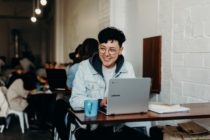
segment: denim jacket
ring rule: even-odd
[[[71,89],[73,85],[73,81],[75,77],[75,75],[78,69],[79,63],[76,63],[71,66],[70,67],[67,71],[67,79],[66,84],[69,89]]]
[[[74,80],[74,85],[72,89],[72,93],[71,97],[69,101],[72,107],[83,107],[84,105],[84,100],[91,99],[102,99],[105,97],[105,93],[107,86],[105,81],[103,77],[102,68],[102,63],[97,53],[93,57],[87,60],[83,61],[79,64],[79,67]],[[116,62],[116,69],[113,78],[134,78],[135,76],[134,69],[133,71],[133,66],[128,62],[124,61],[124,58],[121,54]]]

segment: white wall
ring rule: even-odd
[[[202,1],[192,1],[190,0],[165,2],[164,0],[160,0],[160,7],[159,26],[160,32],[163,36],[163,73],[163,80],[169,80],[169,82],[171,89],[168,89],[170,96],[170,102],[180,103],[187,102],[205,102],[210,100],[210,96],[209,92],[210,86],[210,69],[208,60],[210,55],[210,42],[209,27],[210,19],[208,14],[210,7],[210,0]],[[163,95],[168,93],[162,92]]]
[[[172,36],[172,78],[171,76],[172,82],[172,91],[171,96],[174,102],[180,102],[180,99],[176,98],[178,94],[182,98],[181,102],[197,102],[204,101],[202,102],[210,101],[210,96],[209,92],[210,86],[210,67],[209,63],[210,49],[210,36],[209,32],[210,28],[209,26],[210,20],[209,16],[210,8],[210,0],[202,1],[193,1],[186,0],[182,2],[177,1],[173,3],[173,11]]]
[[[70,60],[68,56],[69,52],[73,52],[77,45],[83,42],[85,38],[91,37],[97,39],[98,30],[99,26],[98,16],[99,12],[98,7],[99,3],[98,0],[70,0],[64,0],[59,4],[61,11],[59,9],[57,12],[61,13],[58,15],[56,20],[58,25],[56,27],[56,46],[58,54],[55,55],[57,55],[56,60],[58,62],[69,62]],[[61,15],[64,18],[60,18]]]
[[[158,4],[157,6],[157,1],[139,0],[131,0],[133,1],[125,0],[111,0],[111,9],[110,22],[111,26],[115,26],[124,31],[127,39],[124,45],[124,55],[128,61],[129,61],[133,64],[135,72],[136,72],[136,76],[141,77],[142,77],[142,56],[143,38],[157,35],[157,10]]]
[[[129,1],[127,0],[127,9],[126,30],[126,34],[128,38],[128,48],[129,46],[128,50],[127,48],[125,54],[128,58],[133,64],[136,71],[136,75],[141,77],[142,75],[142,69],[143,43],[143,38],[148,37],[154,36],[158,35],[157,30],[157,5],[157,1],[152,0],[139,0]],[[131,46],[132,49],[130,49]]]
[[[210,9],[210,0],[197,1],[193,0],[173,0],[167,1],[163,0],[159,0],[159,9],[158,24],[158,28],[160,33],[163,37],[163,41],[162,43],[163,47],[162,60],[163,65],[162,70],[163,75],[162,80],[163,89],[160,95],[161,95],[160,100],[165,102],[176,103],[206,102],[210,102],[210,96],[209,92],[210,88],[210,67],[209,63],[210,57],[210,35],[209,33],[210,29],[209,25],[210,21],[209,15]],[[209,128],[210,125],[209,120],[204,119],[198,121]]]
[[[160,0],[156,1],[152,0],[137,0],[129,1],[124,0],[125,10],[120,9],[124,19],[120,19],[118,20],[126,22],[121,24],[124,28],[128,39],[126,43],[127,49],[125,46],[125,56],[133,63],[137,73],[142,70],[142,38],[157,35],[162,35],[162,90],[159,99],[160,101],[170,103],[181,103],[202,102],[206,102],[210,101],[210,62],[209,64],[210,56],[210,29],[209,25],[210,21],[209,15],[210,11],[210,0],[197,1],[195,0]],[[210,126],[209,121],[207,120],[199,120],[203,125]],[[120,14],[116,15],[116,10],[112,10],[114,11],[113,15],[117,18]],[[118,6],[117,1],[113,7]],[[116,18],[116,25],[120,24],[118,23]],[[141,46],[139,50],[138,45]]]

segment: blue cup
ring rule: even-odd
[[[93,117],[97,116],[98,108],[98,101],[99,100],[95,99],[90,100],[92,99],[88,100],[85,100],[84,102],[84,106],[85,116],[88,117]]]

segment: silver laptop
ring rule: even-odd
[[[149,96],[150,92],[151,80],[150,78],[131,78],[127,79],[112,79],[109,81],[108,98],[107,105],[106,109],[102,109],[103,112],[107,115],[123,114],[138,113],[148,112]]]

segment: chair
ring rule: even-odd
[[[29,126],[27,113],[21,111],[17,111],[13,110],[7,106],[9,105],[9,104],[6,97],[6,93],[4,92],[8,91],[4,88],[6,87],[1,87],[0,94],[1,94],[1,98],[5,101],[5,103],[8,108],[7,112],[5,112],[6,123],[6,128],[8,129],[10,122],[11,118],[11,114],[12,115],[18,116],[20,124],[22,134],[23,133],[25,132],[24,129],[25,131],[24,123],[24,121],[28,130]],[[3,131],[3,130],[5,126],[5,125],[1,125],[0,128],[0,132]]]
[[[8,110],[8,104],[5,97],[4,92],[3,86],[0,86],[0,133],[2,133],[5,127],[6,123],[6,118]]]
[[[2,133],[4,129],[5,125],[0,125],[0,133]]]
[[[75,119],[72,119],[71,113],[68,112],[65,116],[65,124],[67,128],[68,131],[69,129],[69,140],[76,140],[75,135],[74,134],[77,128],[78,128],[78,124],[77,126],[74,120]],[[53,140],[60,140],[60,138],[56,128],[54,128],[54,134],[53,132],[54,136]]]
[[[75,134],[74,134],[77,128],[75,124],[71,123],[70,126],[69,139],[70,140],[76,140]]]
[[[7,117],[8,115],[7,120],[7,121],[6,125],[7,123],[6,128],[8,129],[10,123],[11,117],[10,115],[13,115],[18,116],[20,124],[22,134],[23,133],[25,132],[25,126],[26,124],[26,128],[29,129],[29,126],[27,113],[19,111],[17,111],[9,109],[8,113]]]
[[[56,128],[54,128],[54,136],[53,140],[60,140],[59,135]]]
[[[137,128],[135,127],[139,128],[137,127],[142,127],[146,129],[146,133],[149,137],[149,131],[152,125],[150,121],[146,121],[142,122],[129,122],[125,123],[125,125],[132,128]]]
[[[4,117],[0,117],[0,133],[2,133],[5,127],[6,122],[6,118]]]

